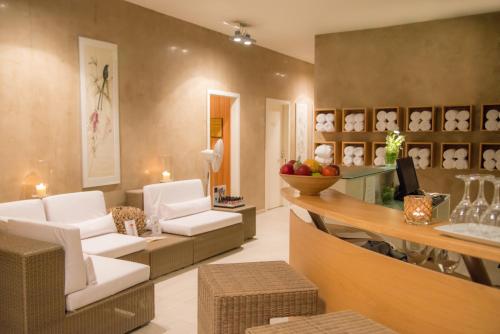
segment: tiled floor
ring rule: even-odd
[[[197,304],[197,264],[156,280],[155,289],[156,318],[149,324],[133,333],[158,334],[162,333],[175,334],[196,334]],[[257,215],[257,235],[255,239],[244,244],[242,248],[208,260],[202,263],[221,263],[244,262],[272,260],[288,260],[289,231],[288,227],[289,207],[281,207]]]

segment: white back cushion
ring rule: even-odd
[[[106,207],[103,193],[100,191],[89,191],[87,192],[81,192],[64,194],[47,197],[43,199],[43,202],[48,221],[68,223],[75,223],[97,218],[101,217],[106,215]]]
[[[201,198],[177,203],[166,204],[168,203],[160,203],[160,218],[163,219],[168,219],[166,220],[182,217],[191,215],[210,210],[211,208],[211,198],[209,196]]]
[[[192,180],[187,180],[172,182],[148,185],[143,188],[144,198],[144,209],[146,216],[156,215],[156,216],[161,217],[160,212],[160,204],[170,204],[188,201],[198,199],[205,197],[202,182],[198,179],[194,179]]]
[[[44,222],[47,220],[46,217],[44,207],[41,199],[29,199],[31,200],[13,201],[15,202],[0,203],[0,217],[13,218],[33,220]]]
[[[77,223],[72,223],[71,225],[78,227],[80,231],[80,239],[86,239],[92,237],[110,233],[117,233],[116,224],[115,226],[114,220],[111,213],[101,217]]]
[[[65,254],[65,295],[85,288],[87,284],[86,272],[80,240],[80,233],[78,228],[73,226],[48,222],[41,224],[42,223],[14,220],[9,220],[7,224],[7,233],[28,238],[57,244],[63,247]]]

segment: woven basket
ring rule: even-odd
[[[144,213],[141,209],[133,207],[123,206],[116,207],[110,208],[118,233],[126,234],[126,230],[124,224],[125,221],[130,220],[134,220],[136,224],[137,230],[139,235],[141,235],[146,231],[145,226],[145,221],[146,217]]]

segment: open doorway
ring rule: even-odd
[[[224,144],[224,154],[220,170],[216,173],[212,173],[210,189],[212,190],[214,185],[226,185],[226,194],[236,196],[240,196],[240,94],[214,90],[208,90],[207,99],[207,148],[213,149],[214,146],[218,139],[222,139]]]
[[[291,157],[290,138],[291,121],[290,108],[290,103],[289,101],[266,98],[266,129],[265,152],[265,206],[266,210],[274,208],[283,205],[283,200],[280,192],[284,184],[279,174],[279,170],[282,164]]]

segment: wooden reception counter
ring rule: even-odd
[[[391,258],[365,249],[317,229],[315,225],[306,223],[291,210],[290,217],[290,264],[314,282],[318,287],[327,312],[350,309],[357,311],[401,333],[500,333],[500,289],[438,272]],[[472,259],[487,259],[500,263],[500,248],[442,236],[430,226],[415,226],[406,224],[401,211],[361,201],[333,190],[326,190],[319,196],[300,196],[298,192],[290,188],[284,188],[281,193],[288,201],[308,211],[313,219],[325,218],[366,231],[456,252]]]

